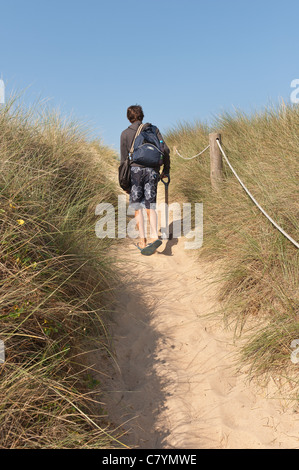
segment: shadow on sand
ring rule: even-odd
[[[159,348],[161,348],[161,337],[153,324],[153,313],[157,307],[157,301],[147,293],[155,290],[155,277],[152,271],[143,273],[141,278],[125,276],[124,281],[118,286],[117,300],[109,327],[109,333],[112,339],[113,355],[115,360],[106,362],[106,367],[107,379],[101,379],[104,407],[107,411],[109,421],[123,433],[119,439],[124,444],[131,448],[150,449],[164,449],[163,443],[169,434],[166,423],[157,425],[165,408],[167,379],[159,377],[156,371],[161,361],[158,357]],[[144,281],[147,287],[145,293],[142,285]]]

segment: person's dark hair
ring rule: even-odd
[[[127,110],[127,117],[130,122],[133,123],[136,121],[141,121],[142,123],[144,116],[144,114],[141,106],[137,105],[132,105],[134,106],[130,106]]]

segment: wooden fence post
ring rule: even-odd
[[[219,139],[221,145],[221,134],[217,133],[209,133],[210,155],[210,172],[211,184],[214,189],[220,189],[220,185],[223,178],[223,168],[222,155],[219,147],[215,139]]]

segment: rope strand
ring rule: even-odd
[[[176,152],[182,159],[186,160],[190,160],[195,158],[199,156],[205,152],[210,146],[209,144],[206,148],[196,155],[192,157],[184,157],[179,153],[177,149],[176,148]]]

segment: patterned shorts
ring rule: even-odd
[[[130,206],[137,210],[143,207],[147,208],[145,209],[155,208],[157,195],[157,186],[159,179],[159,172],[155,169],[151,168],[147,168],[132,166],[131,169],[131,183],[130,202]]]

